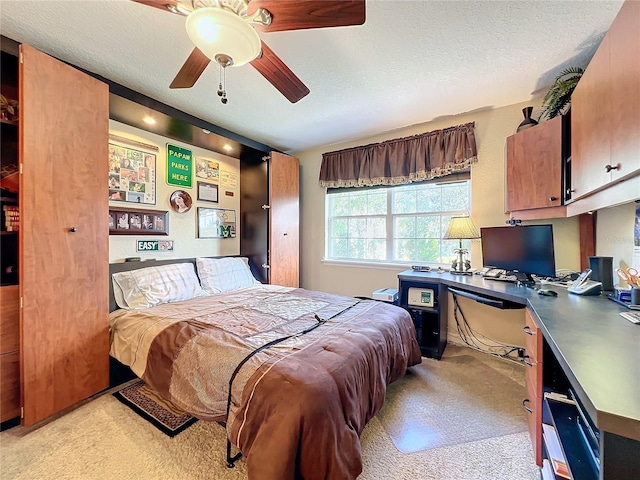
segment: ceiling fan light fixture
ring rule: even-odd
[[[233,13],[217,7],[209,7],[205,8],[199,8],[190,13],[186,20],[186,29],[189,37],[196,47],[212,60],[218,61],[216,57],[223,56],[230,58],[233,66],[241,66],[253,60],[259,56],[261,49],[261,40],[254,28],[245,20]]]

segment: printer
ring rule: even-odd
[[[392,303],[396,303],[398,299],[398,290],[391,288],[385,288],[379,289],[374,291],[372,297],[375,300]]]

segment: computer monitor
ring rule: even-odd
[[[556,277],[552,224],[547,225],[539,225],[492,227],[481,228],[481,234],[483,265],[503,269],[515,273],[518,278],[532,280],[531,274],[542,276]]]

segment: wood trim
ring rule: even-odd
[[[540,219],[563,218],[567,217],[567,206],[557,206],[555,207],[542,208],[527,210],[521,210],[510,212],[510,218],[522,220],[536,220]]]
[[[117,141],[120,142],[135,146],[140,147],[154,151],[159,152],[159,148],[158,146],[145,143],[124,137],[109,133],[109,140]]]
[[[595,255],[596,249],[596,211],[592,214],[585,213],[579,216],[580,248],[580,270],[583,271],[589,267],[589,257]]]

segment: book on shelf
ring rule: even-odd
[[[571,478],[569,472],[566,459],[561,447],[556,431],[554,427],[543,423],[542,425],[543,429],[543,435],[547,451],[551,465],[555,474],[562,477],[569,479]]]

